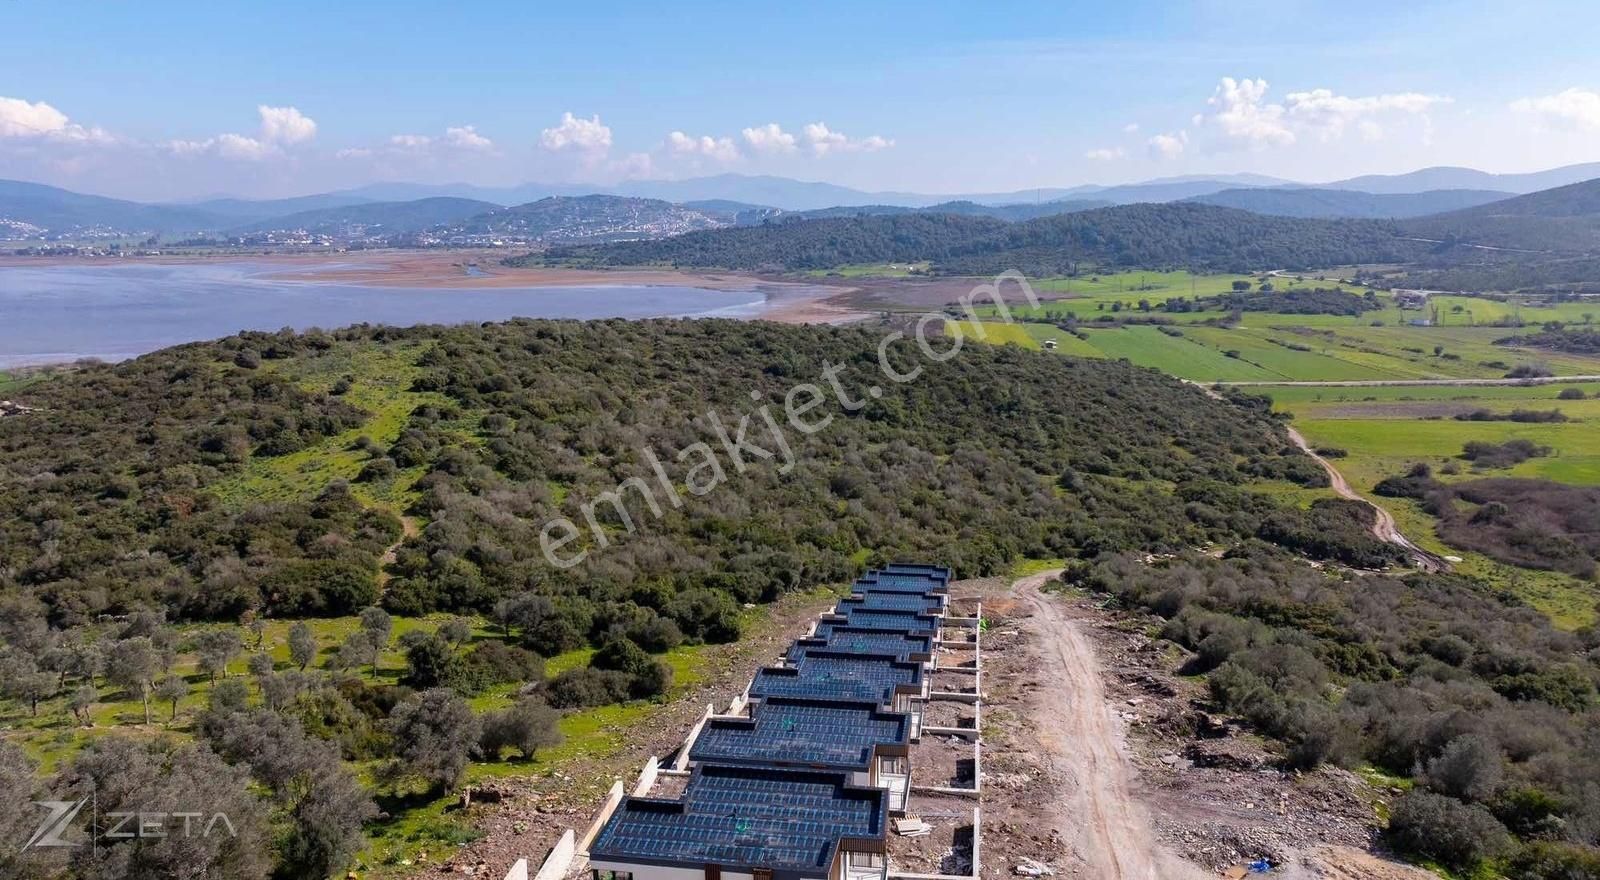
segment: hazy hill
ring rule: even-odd
[[[280,217],[306,212],[370,203],[372,199],[340,193],[328,193],[280,199],[262,200],[220,198],[188,203],[173,203],[170,207],[189,208],[232,219],[238,224],[251,223],[274,217]]]
[[[345,232],[353,227],[365,227],[368,234],[388,234],[417,232],[441,225],[450,224],[497,210],[501,207],[489,202],[443,197],[403,202],[376,202],[304,211],[244,225],[230,231],[236,233],[272,230],[302,229],[309,232],[336,234]]]
[[[1433,167],[1396,175],[1368,175],[1320,185],[1320,188],[1355,190],[1378,194],[1411,193],[1452,189],[1469,189],[1527,193],[1563,186],[1600,177],[1600,163],[1587,163],[1522,174],[1495,174],[1463,167]]]
[[[227,224],[224,218],[212,212],[190,206],[152,205],[79,193],[44,185],[19,181],[0,180],[0,220],[18,221],[60,233],[98,228],[114,230],[130,234],[140,234],[213,230]]]
[[[1074,200],[994,205],[981,204],[971,201],[961,200],[941,203],[921,208],[912,208],[891,205],[839,206],[811,211],[795,212],[789,216],[813,219],[841,217],[894,215],[913,213],[939,213],[1017,221],[1108,206],[1112,202],[1099,200]]]
[[[601,195],[588,195],[576,197],[551,197],[525,204],[481,213],[449,225],[440,231],[470,235],[511,235],[554,242],[607,241],[661,237],[720,227],[728,224],[704,212],[660,200]]]
[[[1512,193],[1478,190],[1442,190],[1410,194],[1375,194],[1346,190],[1311,188],[1253,188],[1225,190],[1192,198],[1191,201],[1279,216],[1332,218],[1403,218],[1421,216],[1472,207],[1510,198]]]

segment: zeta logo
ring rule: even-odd
[[[62,835],[68,828],[77,815],[88,802],[88,797],[74,802],[62,801],[36,801],[32,803],[50,810],[48,815],[22,849],[53,847],[76,847],[82,844],[63,839]]]

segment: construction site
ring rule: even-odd
[[[584,878],[595,880],[893,880],[974,880],[982,874],[982,602],[952,599],[948,568],[903,562],[868,572],[779,657],[755,672],[745,689],[721,710],[711,705],[673,752],[647,760],[630,786],[618,781],[586,827],[567,829],[540,865],[518,860],[506,880]]]

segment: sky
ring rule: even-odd
[[[1198,174],[1248,172],[1312,183],[1447,164],[1514,173],[1600,159],[1600,3],[1576,2],[1298,2],[982,2],[632,3],[431,2],[115,3],[72,0],[8,0],[0,4],[0,176],[127,198],[170,201],[220,195],[275,197],[343,189],[380,180],[508,186],[527,182],[611,184],[624,179],[675,179],[730,172],[822,180],[872,191],[987,193]]]

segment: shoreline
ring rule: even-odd
[[[747,291],[762,297],[749,314],[728,318],[792,324],[846,324],[868,319],[873,313],[858,308],[853,300],[860,288],[740,273],[659,269],[595,270],[505,267],[498,262],[507,255],[502,251],[461,250],[457,251],[379,251],[332,254],[277,254],[169,255],[144,257],[0,256],[0,269],[61,266],[249,264],[258,279],[309,286],[340,284],[365,287],[488,293],[497,290],[588,288],[688,287],[719,291]],[[117,363],[140,355],[61,355],[17,355],[29,360],[12,364],[0,353],[0,372],[34,371],[51,367],[68,367],[85,359]]]

